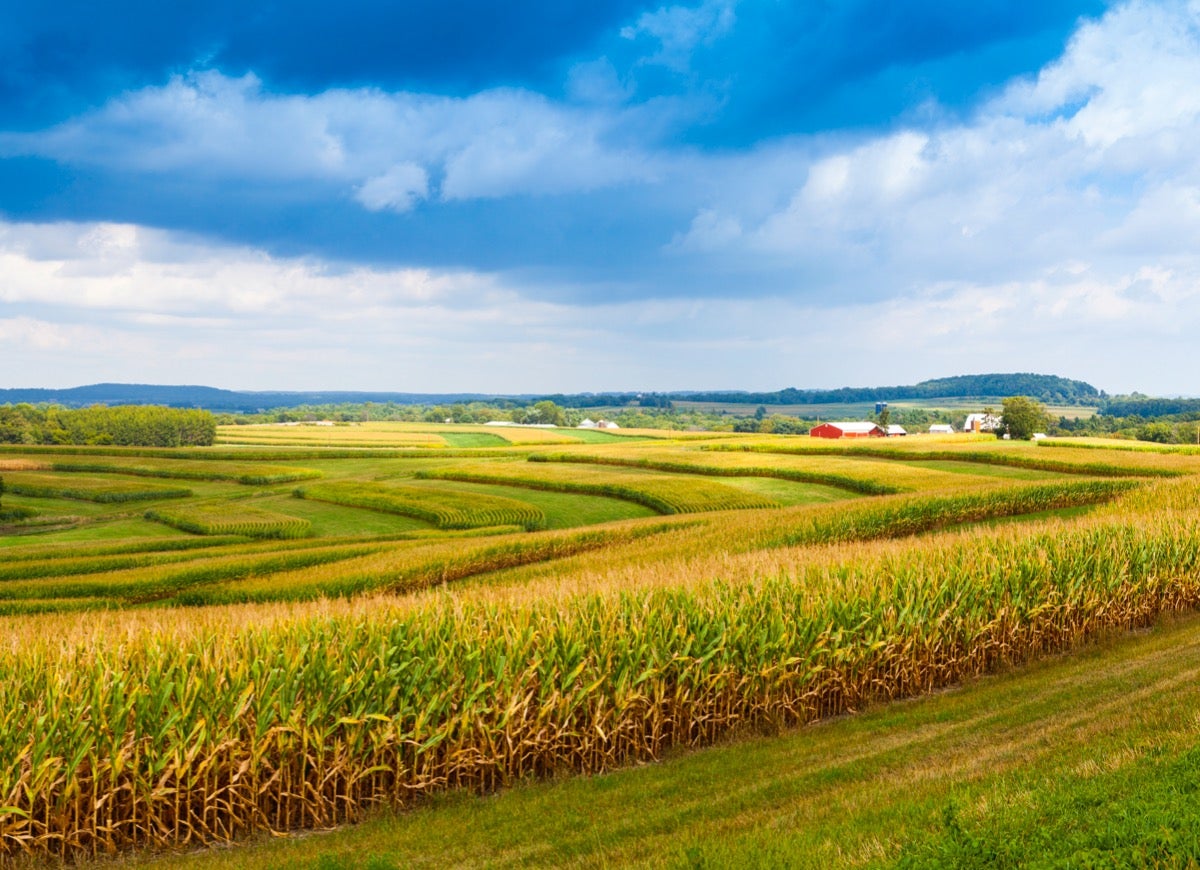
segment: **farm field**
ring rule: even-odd
[[[977,711],[1054,667],[1078,675],[1071,661],[971,684],[977,707],[892,708],[889,704],[1079,648],[1200,606],[1200,455],[1088,443],[1040,445],[975,438],[834,442],[798,436],[673,437],[672,433],[606,433],[571,441],[552,430],[473,432],[459,425],[370,424],[331,447],[313,441],[306,427],[281,427],[262,441],[198,449],[0,447],[0,858],[98,860],[352,823],[389,809],[407,811],[329,838],[327,855],[348,854],[356,837],[371,837],[385,867],[430,861],[430,850],[470,865],[490,847],[517,863],[688,863],[809,854],[868,864],[959,847],[936,822],[948,801],[985,834],[1029,819],[980,811],[1006,781],[966,776],[995,722]],[[1174,755],[1099,749],[1094,771],[1081,744],[1039,746],[1067,790],[1123,777],[1139,782],[1192,753],[1198,732],[1167,717],[1130,721],[1130,746],[1151,746],[1169,724]],[[532,823],[499,833],[500,820],[559,795],[597,804],[597,816],[649,800],[652,814],[595,843]],[[1147,685],[1177,685],[1158,646],[1114,641],[1087,652],[1095,670],[1148,667]],[[1096,710],[1111,701],[1115,676],[1072,694],[1061,676],[1054,706],[1010,713],[1032,730],[1039,716],[1077,717],[1070,706],[1091,691]],[[436,845],[475,804],[461,793],[511,789],[472,836]],[[959,759],[909,793],[889,771],[909,770],[926,744]],[[815,812],[819,797],[858,808],[841,821]],[[746,796],[733,802],[700,800],[697,782]],[[1010,774],[1030,784],[1038,773],[1014,747]],[[321,867],[321,839],[299,846],[299,860]],[[1178,645],[1196,645],[1193,621],[1172,629]],[[856,739],[879,741],[879,750],[849,753]],[[756,833],[781,824],[793,833],[781,840]],[[868,716],[792,730],[864,709]],[[669,764],[631,771],[628,765],[665,758]],[[772,774],[739,769],[738,754]],[[834,856],[829,842],[858,843]],[[1107,723],[1112,747],[1125,733]],[[770,744],[751,736],[786,732]]]
[[[219,426],[217,443],[224,445],[272,446],[381,447],[458,447],[462,448],[497,447],[525,444],[616,443],[660,436],[660,433],[633,432],[619,435],[605,431],[568,428],[547,429],[518,426],[488,426],[472,424],[439,425],[435,424],[375,422],[322,425],[315,423],[284,423]]]
[[[1200,824],[1195,804],[1179,800],[1200,769],[1200,739],[1193,713],[1200,705],[1200,622],[1195,617],[1136,636],[1102,642],[1077,654],[969,683],[962,689],[868,711],[860,716],[669,756],[660,764],[538,784],[523,784],[488,798],[464,794],[443,797],[406,814],[380,813],[361,824],[318,837],[259,840],[240,850],[178,854],[136,863],[137,867],[272,870],[276,868],[370,867],[783,866],[818,870],[869,866],[967,866],[991,854],[1007,866],[1072,859],[1085,866],[1087,844],[1102,837],[1110,846],[1110,866],[1136,865],[1138,855],[1187,857],[1187,845],[1171,834]],[[1136,712],[1127,698],[1154,698]]]

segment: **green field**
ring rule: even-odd
[[[797,436],[681,436],[378,423],[361,427],[273,427],[251,444],[180,449],[0,447],[1,508],[12,513],[0,529],[0,859],[147,862],[241,866],[972,866],[1065,862],[1064,866],[1184,865],[1197,859],[1189,788],[1197,770],[1196,621],[1169,621],[1200,606],[1200,455],[1061,441],[1049,446],[972,438],[843,443]],[[190,857],[171,851],[230,841],[243,845]],[[330,836],[260,839],[359,822]],[[1166,620],[1170,625],[1132,640],[1125,634]]]

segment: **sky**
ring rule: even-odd
[[[1082,379],[1110,392],[1200,393],[1200,1],[959,0],[704,0],[676,5],[614,0],[332,2],[65,0],[52,4],[0,0],[0,375],[0,387],[65,387],[98,382],[206,384],[230,389],[522,393],[640,390],[821,388],[909,383],[953,374],[1030,371]]]

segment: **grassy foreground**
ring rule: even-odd
[[[100,862],[97,867],[268,868],[503,866],[840,867],[1190,866],[1200,858],[1200,621],[1192,616],[1153,629],[917,700],[880,706],[861,715],[669,757],[665,762],[597,776],[523,785],[490,797],[444,796],[413,812],[383,815],[352,828],[151,859]]]

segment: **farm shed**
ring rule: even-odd
[[[877,424],[870,422],[832,422],[821,424],[812,428],[809,434],[813,437],[834,439],[841,438],[882,437],[886,434]]]
[[[934,424],[929,427],[929,434],[953,434],[955,430],[951,424]]]
[[[900,425],[892,424],[887,427],[886,434],[888,437],[899,436],[905,436],[909,433]]]

